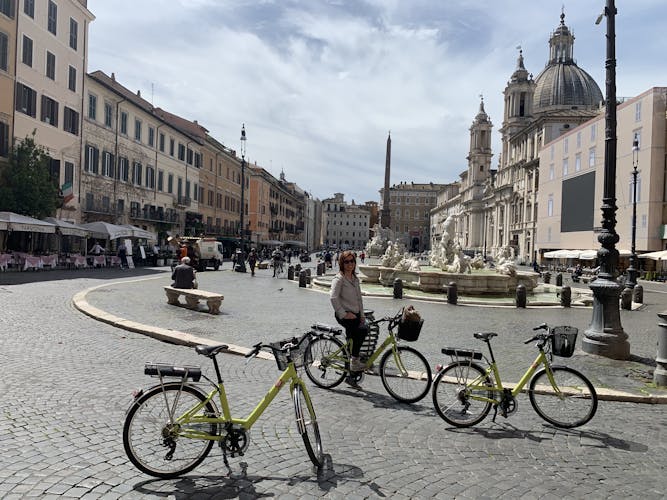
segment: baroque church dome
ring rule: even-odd
[[[537,113],[554,109],[586,109],[597,108],[603,99],[602,92],[593,78],[585,71],[578,67],[573,57],[574,36],[564,22],[565,16],[563,12],[560,24],[550,38],[550,57],[547,65],[535,80],[536,85],[533,100],[533,111]]]

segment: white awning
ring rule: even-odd
[[[25,232],[50,233],[55,233],[56,226],[48,222],[39,220],[31,217],[10,212],[0,212],[0,224],[4,225],[6,230]]]
[[[50,223],[54,224],[62,235],[70,236],[85,237],[88,235],[88,231],[85,229],[75,224],[59,219],[51,217],[48,217],[43,220]]]
[[[580,250],[569,250],[562,249],[543,253],[545,258],[566,259],[578,259],[582,251]]]
[[[274,246],[279,246],[283,244],[283,242],[276,240],[263,240],[259,242],[261,245]]]
[[[132,232],[132,236],[138,238],[146,239],[150,241],[157,241],[157,235],[154,233],[132,225],[127,224],[120,226],[130,229]]]
[[[667,260],[667,250],[662,250],[664,251],[658,251],[646,253],[637,256],[639,258],[654,260],[658,261],[661,260]]]
[[[101,221],[96,221],[80,225],[88,231],[89,231],[91,236],[97,238],[110,239],[127,238],[132,237],[132,230],[128,228]]]

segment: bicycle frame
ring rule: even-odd
[[[391,347],[396,364],[400,368],[402,372],[406,372],[406,371],[399,356],[397,356],[397,349],[396,351],[397,341],[391,329],[387,337],[375,350],[370,357],[366,359],[365,364],[366,367],[370,367],[391,344]],[[348,339],[340,349],[328,356],[330,360],[338,360],[344,365],[349,359],[343,354],[346,350],[348,354],[351,351],[353,343],[353,339]]]
[[[477,377],[476,379],[467,385],[468,389],[488,392],[501,393],[505,392],[496,362],[493,359],[485,370],[484,376]],[[561,393],[554,380],[549,361],[545,352],[541,349],[538,355],[519,381],[510,392],[513,397],[517,396],[531,379],[541,364],[544,366],[549,380],[553,389],[558,393]],[[501,403],[499,399],[485,397],[474,393],[470,393],[469,397],[475,400],[497,404]],[[493,386],[490,387],[484,383],[487,377],[493,377]]]
[[[308,394],[306,386],[297,374],[294,364],[290,362],[287,367],[262,399],[246,418],[236,418],[232,417],[223,381],[219,381],[217,385],[209,380],[215,387],[212,391],[208,393],[206,399],[176,418],[170,416],[173,422],[185,426],[192,424],[233,424],[238,425],[249,431],[283,387],[289,383],[291,393],[296,385],[300,385],[304,393]],[[212,435],[206,432],[187,427],[181,429],[180,435],[187,438],[217,441],[225,439],[225,435]],[[200,413],[214,398],[218,393],[222,417],[215,417],[207,416]],[[307,398],[309,411],[313,411],[309,397]]]

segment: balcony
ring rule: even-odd
[[[96,214],[103,214],[114,215],[116,214],[115,209],[115,204],[91,203],[86,203],[82,209],[83,213]]]
[[[177,207],[181,208],[190,207],[191,205],[191,198],[189,197],[179,195],[175,201],[174,199],[174,206]]]

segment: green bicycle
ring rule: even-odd
[[[377,359],[384,352],[379,364],[379,372],[383,384],[388,393],[398,401],[406,403],[413,403],[422,399],[429,391],[432,381],[432,373],[429,365],[424,356],[414,348],[400,345],[400,341],[414,341],[418,338],[423,322],[402,322],[403,309],[394,316],[375,320],[372,311],[366,310],[364,314],[368,322],[369,332],[362,347],[360,359],[365,363],[366,370],[370,370]],[[365,372],[350,372],[349,362],[352,345],[351,339],[345,343],[338,338],[345,334],[342,327],[319,324],[313,325],[309,336],[309,342],[305,352],[304,366],[307,375],[313,383],[323,388],[334,388],[349,376],[356,382],[360,381]],[[379,333],[379,324],[387,322],[388,336],[380,346],[375,348]]]
[[[578,331],[575,327],[564,326],[550,328],[544,323],[532,330],[543,330],[524,342],[526,344],[535,341],[539,352],[537,357],[513,389],[503,387],[490,342],[497,333],[475,333],[474,337],[487,343],[491,360],[486,369],[473,361],[484,358],[480,351],[446,348],[441,351],[452,358],[452,363],[443,367],[435,367],[438,372],[433,385],[433,403],[438,414],[449,424],[459,427],[469,427],[481,422],[488,414],[493,405],[494,411],[494,422],[499,409],[503,417],[507,417],[517,410],[516,397],[530,380],[528,394],[531,405],[540,417],[557,427],[571,428],[583,425],[592,419],[596,412],[598,400],[596,391],[591,383],[583,374],[569,367],[551,365],[552,355],[571,357],[574,351]],[[545,366],[537,372],[539,365]]]
[[[296,367],[303,359],[304,337],[274,343],[256,344],[246,357],[254,357],[264,348],[271,349],[282,374],[247,418],[232,418],[216,355],[227,349],[226,345],[196,346],[196,352],[212,360],[217,378],[217,383],[205,376],[199,367],[176,366],[150,363],[145,365],[145,374],[159,377],[159,384],[137,393],[128,410],[123,429],[123,444],[128,458],[143,473],[162,478],[172,478],[191,471],[205,459],[216,441],[221,448],[225,465],[229,466],[227,456],[243,456],[250,443],[248,432],[284,386],[289,386],[294,406],[298,431],[302,438],[309,458],[315,466],[320,467],[324,461],[319,428],[313,405],[305,384],[296,371]],[[214,388],[207,393],[195,384],[203,377]],[[180,380],[165,381],[173,376]],[[216,406],[216,395],[221,409]]]

